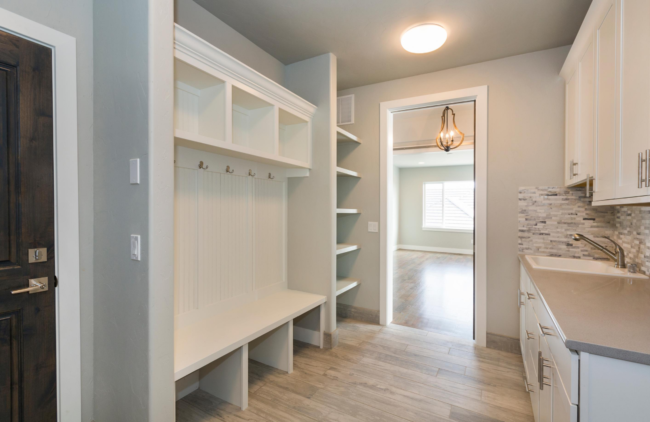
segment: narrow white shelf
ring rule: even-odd
[[[339,127],[337,127],[337,142],[352,142],[356,143],[361,144],[361,140],[356,136],[344,130]]]
[[[354,251],[355,250],[360,249],[359,245],[343,244],[337,244],[337,250],[336,254],[338,255]]]
[[[177,145],[223,155],[255,161],[288,168],[310,169],[308,163],[285,157],[233,143],[223,141],[188,131],[175,130],[175,144]]]
[[[341,277],[337,276],[336,287],[336,296],[337,296],[352,289],[360,284],[360,280],[355,278]]]
[[[352,177],[356,177],[360,178],[361,177],[358,172],[357,172],[339,167],[336,168],[337,174],[337,176]]]
[[[337,208],[336,213],[337,211],[337,215],[343,215],[356,214],[360,214],[360,210],[356,209],[349,209],[341,208]]]

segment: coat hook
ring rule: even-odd
[[[234,169],[231,169],[230,166],[227,166],[226,168],[226,172],[229,173],[234,173]]]
[[[200,161],[199,165],[198,166],[199,169],[203,169],[206,170],[210,167],[206,165],[204,165],[203,161]]]
[[[268,178],[270,179],[274,179],[276,177],[274,176],[270,173],[269,172]]]
[[[256,173],[253,173],[251,169],[249,169],[249,171],[248,175],[252,177],[255,177],[256,175]]]

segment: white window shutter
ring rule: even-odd
[[[351,95],[343,96],[337,98],[337,125],[354,124],[354,94]]]

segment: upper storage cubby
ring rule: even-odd
[[[314,105],[274,82],[178,25],[175,25],[175,141],[176,145],[289,168],[311,169],[311,121],[316,109]]]
[[[232,142],[238,145],[273,154],[276,154],[276,149],[275,128],[277,124],[277,119],[275,115],[275,106],[268,102],[263,100],[252,94],[234,86],[232,88]]]
[[[279,143],[280,155],[284,157],[299,161],[307,161],[309,156],[310,138],[311,140],[309,122],[282,109],[279,109]]]
[[[192,133],[222,141],[225,141],[225,126],[226,83],[222,80],[200,70],[180,60],[175,60],[175,130]]]

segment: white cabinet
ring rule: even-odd
[[[566,151],[565,184],[573,186],[584,182],[587,174],[594,175],[594,205],[608,205],[646,203],[650,202],[650,106],[650,12],[650,2],[646,0],[594,0],[561,72],[566,81]]]
[[[573,185],[584,182],[586,178],[594,175],[594,80],[595,76],[594,59],[594,45],[592,41],[585,49],[580,60],[566,84],[566,120],[565,185]]]

